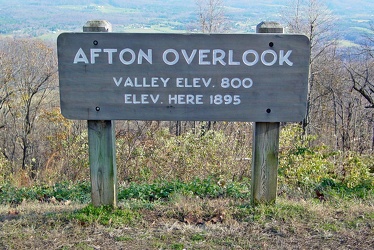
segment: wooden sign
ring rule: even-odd
[[[272,34],[151,34],[111,33],[63,33],[58,38],[58,53],[61,111],[66,118],[88,120],[209,120],[269,122],[300,121],[305,117],[307,93],[310,47],[308,38],[302,35]]]

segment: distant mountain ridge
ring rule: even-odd
[[[86,21],[94,19],[105,19],[112,23],[114,31],[121,32],[127,31],[142,32],[182,32],[190,29],[197,22],[196,5],[194,0],[185,1],[175,0],[139,0],[135,1],[123,0],[43,0],[0,0],[0,34],[9,35],[32,36],[46,38],[51,38],[61,31],[81,31],[82,27]],[[264,20],[270,20],[279,21],[279,14],[281,7],[287,4],[288,0],[233,0],[224,2],[228,19],[233,23],[232,31],[245,32],[253,32],[253,26]],[[337,0],[323,2],[331,9],[333,14],[339,19],[338,26],[343,32],[343,38],[350,41],[355,42],[362,33],[368,31],[369,25],[374,19],[374,2],[370,0],[341,1]]]

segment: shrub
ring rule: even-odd
[[[144,135],[145,137],[130,149],[131,146],[122,139],[117,141],[117,147],[119,150],[118,165],[119,179],[123,179],[132,181],[149,182],[162,179],[169,181],[173,180],[190,181],[196,178],[205,179],[211,176],[222,176],[226,179],[239,179],[248,174],[250,166],[250,162],[241,160],[247,158],[251,151],[247,142],[247,150],[237,149],[241,146],[242,141],[226,135],[222,132],[218,131],[207,131],[204,135],[196,134],[191,131],[178,136],[171,135],[167,129],[159,129],[158,131]],[[129,152],[125,155],[121,152]],[[127,164],[122,165],[123,161]]]
[[[373,165],[374,159],[373,155],[359,155],[353,152],[346,152],[334,151],[323,145],[313,146],[308,146],[316,138],[310,137],[301,139],[301,128],[297,125],[289,125],[282,129],[281,138],[279,173],[279,181],[280,185],[298,187],[309,189],[313,190],[322,186],[326,186],[326,183],[332,183],[331,187],[344,187],[349,189],[353,189],[364,186],[369,189],[373,189],[374,181],[374,177],[370,170]]]

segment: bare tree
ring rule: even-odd
[[[197,28],[200,32],[209,34],[214,33],[223,33],[227,30],[228,22],[225,16],[224,0],[195,0],[197,8],[198,22],[198,28]],[[191,124],[191,128],[196,132],[198,127],[201,134],[204,135],[205,131],[212,129],[216,122],[211,121],[207,121],[197,125],[195,121]],[[183,130],[181,126],[181,122],[177,122],[175,128],[176,126],[176,134],[180,134],[182,130]]]
[[[206,33],[220,33],[224,32],[227,26],[227,21],[225,17],[225,13],[223,4],[223,0],[196,0],[197,9],[198,13],[199,25],[201,32]]]
[[[305,133],[308,133],[308,126],[311,122],[311,113],[315,107],[313,107],[315,99],[318,99],[321,95],[321,90],[320,86],[316,86],[319,82],[318,77],[322,74],[324,63],[328,57],[329,49],[334,47],[336,44],[337,35],[334,28],[335,18],[332,13],[322,1],[318,0],[292,0],[286,8],[282,10],[281,16],[286,24],[289,33],[298,33],[305,34],[310,40],[310,47],[311,53],[310,64],[310,72],[308,84],[309,90],[307,100],[307,110],[306,117],[303,122],[303,129]]]
[[[351,83],[351,88],[357,92],[366,101],[365,108],[370,109],[370,110],[374,108],[374,38],[373,33],[369,33],[363,36],[365,41],[360,47],[351,49],[349,53],[348,53],[346,62],[345,67],[349,75],[349,79]],[[374,117],[373,113],[369,111],[366,119],[371,129],[370,134],[371,132],[371,149],[374,150]],[[371,31],[374,31],[374,25],[371,23]]]
[[[0,110],[1,112],[4,105],[9,99],[12,94],[13,90],[9,83],[12,81],[12,68],[6,53],[4,53],[3,48],[0,48],[0,69],[1,67],[0,76]],[[4,128],[5,126],[5,121],[1,121],[0,124],[0,129]]]
[[[346,65],[346,68],[349,73],[352,83],[352,87],[367,100],[368,104],[367,108],[374,108],[374,35],[370,34],[365,36],[365,43],[360,46],[360,47],[349,54],[349,59]],[[374,31],[374,24],[371,24],[371,31]]]
[[[323,135],[319,140],[344,152],[353,150],[362,153],[374,147],[374,139],[371,143],[374,133],[373,122],[373,115],[363,109],[365,101],[369,103],[368,107],[373,107],[373,79],[372,72],[374,64],[373,55],[373,36],[368,36],[366,44],[348,55],[343,55],[342,50],[336,42],[339,37],[335,25],[335,18],[327,7],[320,0],[294,0],[282,11],[284,19],[290,33],[302,33],[309,37],[310,41],[311,57],[310,62],[309,91],[307,99],[307,115],[302,125],[305,134],[316,134]]]
[[[367,108],[374,108],[374,90],[373,67],[374,65],[369,65],[366,63],[367,64],[363,67],[359,67],[351,65],[347,67],[348,72],[349,72],[352,83],[352,88],[362,95],[368,102],[370,104],[365,107]]]
[[[57,68],[56,57],[53,49],[40,40],[26,39],[6,39],[1,41],[2,52],[7,59],[5,63],[9,72],[2,76],[1,81],[6,81],[8,90],[4,92],[8,94],[8,100],[4,104],[3,109],[5,109],[2,119],[6,120],[6,128],[2,135],[5,144],[8,151],[4,152],[9,160],[21,159],[21,165],[24,170],[28,164],[35,164],[36,160],[32,156],[32,151],[37,147],[37,143],[40,139],[34,131],[37,118],[51,90],[50,86],[57,78]]]

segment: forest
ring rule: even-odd
[[[368,1],[353,6],[343,1],[297,0],[285,4],[281,1],[266,1],[252,4],[251,16],[244,15],[249,8],[240,0],[235,1],[229,6],[222,0],[199,0],[185,3],[178,1],[138,1],[129,3],[122,1],[80,1],[82,5],[76,5],[71,1],[12,1],[12,6],[6,1],[1,1],[0,70],[0,248],[15,249],[169,249],[367,249],[373,246],[374,210],[374,25],[372,17],[363,7]],[[61,114],[56,36],[63,31],[81,32],[86,21],[100,18],[109,19],[115,32],[151,32],[242,33],[255,32],[255,26],[265,18],[282,24],[286,33],[304,34],[310,41],[310,52],[306,114],[303,120],[295,123],[285,122],[280,123],[277,196],[277,202],[255,206],[249,202],[251,190],[251,171],[255,122],[202,121],[156,121],[120,120],[114,121],[119,206],[92,206],[89,158],[88,122],[84,120],[69,120]],[[35,11],[25,15],[23,6]],[[184,10],[190,7],[194,12]],[[146,9],[148,17],[143,17]]]
[[[373,64],[374,26],[369,27],[370,31],[362,34],[360,45],[350,46],[341,46],[340,36],[336,29],[336,18],[328,7],[317,1],[309,1],[308,4],[299,3],[284,10],[281,18],[289,33],[303,33],[310,39],[311,55],[310,63],[309,90],[307,101],[307,115],[300,124],[282,124],[282,130],[286,131],[293,127],[293,132],[287,140],[296,141],[291,145],[285,145],[284,141],[279,142],[287,154],[295,150],[309,150],[328,155],[327,159],[337,168],[332,171],[343,178],[347,171],[345,167],[352,157],[363,160],[367,166],[367,170],[373,172],[374,127]],[[25,185],[35,182],[55,182],[59,181],[88,179],[87,126],[85,121],[67,120],[61,114],[59,108],[58,71],[55,45],[41,39],[1,37],[1,42],[0,137],[1,181],[15,180],[19,185]],[[192,179],[194,173],[202,176],[221,175],[233,180],[250,176],[249,161],[239,159],[251,159],[252,129],[253,123],[219,122],[194,122],[182,121],[176,122],[154,121],[116,121],[117,155],[120,180],[154,180],[161,176],[168,179],[179,178]],[[204,5],[200,0],[199,17],[196,22],[203,33],[213,33],[226,32],[228,23],[225,10],[221,5]],[[206,153],[200,156],[198,147],[204,147]],[[200,143],[190,145],[188,140],[195,140]],[[203,143],[213,143],[209,147]],[[187,140],[184,144],[180,144],[182,140]]]

